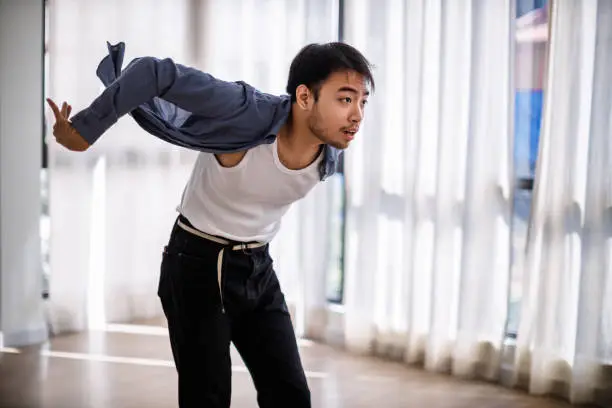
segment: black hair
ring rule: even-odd
[[[373,67],[368,60],[355,48],[345,43],[337,42],[332,42],[323,44],[312,43],[302,48],[293,60],[290,67],[286,91],[291,97],[292,102],[296,102],[296,90],[299,85],[305,85],[314,92],[315,101],[318,98],[320,87],[325,80],[332,74],[336,72],[349,71],[354,71],[365,77],[366,80],[373,91],[375,87],[374,79],[371,71]]]

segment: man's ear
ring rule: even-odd
[[[312,104],[311,99],[312,95],[308,87],[302,84],[296,88],[296,101],[299,106],[304,110],[309,110]]]

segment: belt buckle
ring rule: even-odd
[[[242,242],[240,243],[241,249],[241,251],[246,255],[251,255],[252,253],[252,249],[247,246],[250,244]]]

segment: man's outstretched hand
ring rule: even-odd
[[[85,151],[90,145],[78,132],[71,124],[69,119],[72,108],[65,102],[63,102],[61,110],[58,107],[49,97],[47,101],[53,111],[56,122],[53,127],[53,134],[55,137],[57,142],[71,151]]]

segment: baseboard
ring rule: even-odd
[[[44,343],[48,340],[48,332],[46,327],[40,327],[40,328],[10,333],[4,332],[0,337],[0,342],[3,343],[1,347],[21,347]]]
[[[327,308],[327,325],[325,335],[325,341],[327,344],[337,348],[344,348],[345,344],[345,340],[344,331],[345,327],[344,320],[344,307],[340,305],[334,305],[330,304]]]

